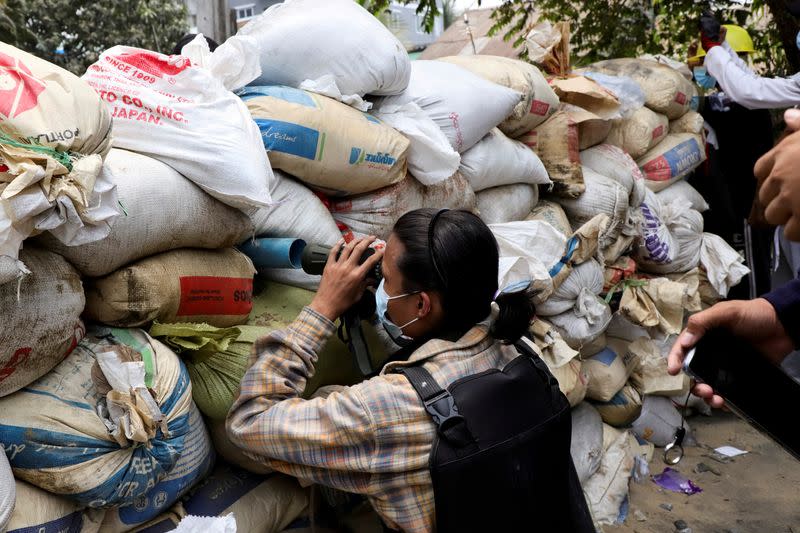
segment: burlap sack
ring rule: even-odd
[[[409,140],[376,118],[328,97],[298,89],[276,86],[247,88],[242,95],[248,109],[258,125],[272,166],[285,171],[312,186],[334,196],[342,196],[373,191],[399,181],[405,177],[407,168],[406,157],[409,146]]]
[[[187,247],[218,249],[238,244],[253,233],[252,224],[245,214],[214,199],[170,167],[157,160],[137,153],[114,149],[106,157],[102,172],[117,188],[120,202],[126,214],[118,218],[108,237],[100,241],[73,247],[66,246],[51,236],[43,235],[38,239],[41,245],[62,255],[84,275],[93,277],[106,275],[133,261],[169,250]]]
[[[605,142],[623,149],[636,159],[644,155],[649,150],[664,139],[670,131],[670,123],[666,116],[655,112],[646,107],[641,107],[629,118],[615,121]]]
[[[86,317],[102,323],[124,327],[132,327],[146,324],[154,320],[162,322],[191,322],[206,323],[218,327],[234,326],[245,322],[252,308],[253,277],[255,270],[250,259],[236,249],[208,250],[181,249],[154,256],[132,264],[105,277],[91,280],[87,288]]]
[[[499,56],[483,55],[464,55],[437,58],[437,60],[458,65],[487,80],[512,89],[524,95],[524,100],[515,106],[513,114],[498,126],[510,138],[515,138],[528,132],[549,118],[558,108],[559,100],[538,68],[524,61]]]
[[[537,153],[545,167],[553,184],[552,192],[560,196],[571,198],[575,198],[581,195],[585,190],[583,175],[580,160],[580,146],[578,126],[565,112],[557,112],[540,126],[519,139]]]
[[[79,274],[61,257],[56,254],[32,247],[25,247],[20,256],[32,272],[19,283],[10,283],[0,286],[0,397],[8,395],[29,384],[48,372],[70,353],[86,332],[80,319],[85,304],[84,293]]]

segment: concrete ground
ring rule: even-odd
[[[641,484],[631,483],[629,516],[623,526],[605,526],[604,533],[623,533],[676,532],[675,521],[683,520],[693,533],[800,533],[800,463],[776,444],[731,413],[715,412],[712,417],[693,417],[688,420],[698,440],[698,447],[686,448],[686,456],[675,468],[698,485],[704,491],[690,496],[664,491],[650,479]],[[722,445],[730,445],[751,452],[724,464],[710,457],[712,450]],[[656,454],[650,465],[651,474],[660,473],[666,465],[662,461],[661,450],[657,449]],[[796,423],[793,406],[775,406],[785,409],[787,423]]]

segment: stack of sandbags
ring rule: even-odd
[[[565,111],[558,111],[542,124],[519,139],[538,155],[544,165],[553,184],[552,193],[567,198],[578,198],[585,190],[580,158],[580,146],[578,125]]]
[[[6,449],[11,449],[10,463],[17,478],[91,508],[116,507],[106,512],[106,519],[125,525],[119,530],[128,530],[153,518],[171,505],[210,470],[213,460],[210,440],[201,416],[191,398],[191,385],[188,374],[178,358],[165,346],[142,331],[97,327],[53,371],[22,390],[0,400],[0,428]]]
[[[61,68],[4,43],[0,43],[0,53],[6,68],[0,105],[3,126],[0,135],[0,285],[27,273],[27,268],[17,258],[23,240],[33,234],[48,230],[60,241],[68,245],[78,245],[106,237],[119,213],[114,185],[99,175],[103,160],[111,146],[111,116],[98,94],[85,82]]]

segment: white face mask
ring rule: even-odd
[[[404,347],[413,343],[414,339],[403,334],[404,328],[419,320],[419,317],[416,317],[402,326],[398,326],[389,319],[387,315],[389,301],[410,296],[419,293],[417,292],[407,293],[390,297],[386,292],[384,286],[384,280],[381,281],[376,290],[376,313],[385,330],[395,344],[399,346]]]

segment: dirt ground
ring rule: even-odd
[[[732,414],[717,412],[711,417],[691,417],[688,422],[697,436],[698,446],[687,448],[684,459],[674,468],[697,484],[704,492],[689,496],[665,491],[649,479],[640,484],[631,482],[630,511],[624,525],[604,527],[605,533],[676,532],[675,520],[683,520],[693,533],[800,533],[800,463],[775,443]],[[751,452],[724,464],[708,456],[713,449],[724,445],[730,445]],[[656,448],[656,454],[650,465],[651,474],[660,473],[666,465],[662,461],[661,450]],[[794,423],[791,406],[783,406],[787,411],[787,422]]]

